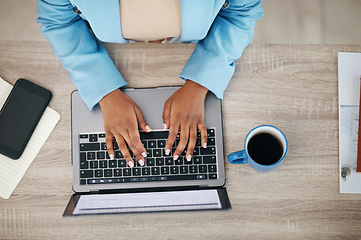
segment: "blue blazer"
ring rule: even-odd
[[[108,93],[127,84],[108,55],[105,49],[99,42],[127,43],[129,41],[122,37],[120,19],[119,0],[38,0],[37,22],[41,24],[41,30],[44,36],[51,42],[54,52],[68,71],[84,102],[91,109]],[[181,42],[197,41],[196,48],[189,59],[179,77],[185,80],[190,79],[202,85],[211,91],[219,98],[223,98],[223,93],[234,73],[235,67],[234,61],[240,57],[246,47],[251,41],[253,37],[256,20],[263,17],[263,12],[260,0],[181,0],[182,29]]]

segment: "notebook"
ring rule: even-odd
[[[78,91],[72,92],[72,148],[73,170],[73,189],[76,193],[70,201],[64,215],[98,214],[109,213],[191,210],[204,209],[226,209],[230,207],[229,201],[225,189],[221,188],[225,183],[222,122],[221,111],[221,101],[212,94],[208,93],[205,102],[205,121],[207,129],[207,148],[200,147],[200,133],[191,161],[187,161],[183,153],[175,162],[171,153],[168,157],[164,152],[164,146],[169,132],[162,129],[163,125],[162,115],[164,103],[179,87],[159,87],[140,89],[128,88],[121,90],[133,99],[142,110],[143,115],[149,126],[154,130],[150,133],[140,132],[141,140],[147,151],[147,155],[144,166],[140,166],[134,158],[135,166],[131,169],[126,163],[114,139],[115,159],[110,159],[106,151],[105,138],[101,109],[98,105],[90,111],[80,97]],[[132,204],[124,205],[125,201]]]
[[[0,197],[8,199],[11,195],[40,150],[43,145],[58,122],[60,118],[59,113],[49,107],[47,107],[43,114],[26,147],[22,155],[18,160],[14,160],[0,154]],[[9,94],[12,89],[12,85],[0,78],[0,110],[5,101]]]

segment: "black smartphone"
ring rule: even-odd
[[[27,80],[23,79],[18,79],[0,111],[0,153],[13,159],[18,159],[22,154],[32,134],[48,104],[52,96],[50,91]]]

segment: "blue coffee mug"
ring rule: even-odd
[[[285,136],[282,131],[275,127],[270,125],[261,125],[251,130],[246,137],[244,144],[244,150],[231,153],[227,157],[228,162],[232,164],[248,164],[254,169],[261,172],[267,172],[273,170],[278,167],[285,157],[287,153],[288,149],[288,142]],[[255,136],[262,133],[266,133],[271,135],[278,139],[278,140],[282,146],[283,151],[281,156],[279,160],[272,164],[268,165],[264,165],[257,162],[253,160],[250,156],[248,152],[248,144],[251,139]]]

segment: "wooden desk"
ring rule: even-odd
[[[70,103],[70,94],[75,88],[60,62],[53,54],[50,44],[41,42],[0,42],[0,76],[12,84],[21,76],[52,90],[53,96],[50,106],[61,114],[61,120],[9,200],[0,199],[0,239],[91,239],[95,238],[118,239],[298,239],[345,239],[361,237],[361,195],[339,194],[338,146],[337,51],[361,51],[361,46],[317,45],[252,45],[247,48],[242,59],[236,62],[237,70],[225,93],[223,107],[225,156],[234,151],[241,150],[246,133],[259,124],[272,124],[282,129],[289,140],[289,152],[283,164],[273,172],[259,173],[247,166],[226,164],[226,185],[233,209],[228,211],[187,212],[94,216],[63,218],[62,214],[72,193]],[[140,44],[114,45],[106,45],[111,56],[131,87],[147,87],[165,85],[178,85],[184,83],[177,76],[194,48],[192,44],[167,45],[157,44]]]

